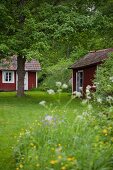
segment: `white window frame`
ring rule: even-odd
[[[2,71],[2,83],[14,83],[14,71]],[[8,81],[5,80],[6,73],[8,73]],[[11,73],[11,81],[9,81],[9,73]]]

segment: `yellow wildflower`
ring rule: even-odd
[[[66,170],[66,167],[64,166],[60,168],[62,169],[60,170]]]
[[[51,151],[54,151],[56,149],[52,148],[51,147]]]
[[[21,164],[18,166],[21,168],[23,168],[23,165]]]
[[[60,155],[59,154],[58,159],[62,159],[62,156]]]
[[[19,170],[19,168],[16,168],[16,170]]]
[[[69,161],[73,161],[74,159],[74,157],[68,157],[67,160]]]
[[[58,146],[61,146],[61,144],[58,144]]]
[[[57,160],[52,160],[49,162],[53,165],[57,163]]]
[[[31,144],[29,145],[33,147],[35,145],[33,143],[29,143]]]
[[[103,129],[102,133],[105,135],[107,135],[108,131],[107,129]]]
[[[36,167],[39,167],[41,165],[37,164]]]

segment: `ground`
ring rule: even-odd
[[[8,93],[1,92],[0,95],[0,126],[1,124],[0,133],[0,159],[0,170],[13,170],[15,169],[15,165],[13,157],[12,147],[15,145],[17,138],[16,138],[19,134],[22,128],[26,128],[30,127],[35,120],[41,115],[45,114],[49,114],[48,111],[41,106],[40,107],[39,102],[44,100],[47,101],[48,105],[51,103],[57,105],[57,98],[59,98],[59,96],[52,96],[42,92],[31,92],[27,93],[27,96],[22,99],[16,97],[16,94],[13,92],[6,92]],[[62,94],[61,97],[60,105],[57,109],[62,115],[62,108],[70,99],[71,95],[69,94]],[[77,100],[68,105],[68,110],[73,110],[78,108],[79,112],[83,110],[80,108],[80,104],[79,100]],[[72,116],[70,113],[69,117]]]

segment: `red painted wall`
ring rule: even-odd
[[[28,72],[28,90],[33,89],[31,88],[36,88],[36,72]]]
[[[2,71],[0,71],[0,90],[3,91],[1,90],[6,91],[15,91],[16,89],[16,72],[14,72],[14,83],[2,83]]]
[[[86,87],[87,85],[91,85],[92,87],[93,83],[94,77],[96,69],[97,69],[97,65],[93,65],[95,66],[91,66],[79,69],[80,70],[83,70],[83,76],[84,74],[83,79],[83,90],[85,93]],[[76,91],[76,72],[79,70],[74,69],[73,70],[73,91]]]
[[[0,91],[15,91],[16,90],[16,70],[14,73],[14,81],[15,83],[2,83],[2,71],[0,71]],[[31,88],[36,88],[36,72],[28,72],[28,90],[33,89]]]

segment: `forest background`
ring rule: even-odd
[[[39,81],[41,90],[45,90],[49,87],[50,88],[54,88],[55,81],[59,81],[63,82],[68,83],[71,77],[71,72],[68,68],[72,63],[90,51],[95,50],[107,48],[111,48],[113,45],[113,0],[86,0],[88,1],[80,0],[16,0],[5,0],[1,0],[0,11],[1,15],[0,21],[2,26],[0,29],[1,34],[0,37],[0,58],[8,57],[14,54],[18,55],[18,67],[17,71],[24,77],[25,71],[22,72],[22,65],[24,69],[25,60],[28,59],[35,58],[39,60],[42,66],[42,71],[39,77]],[[22,76],[18,76],[20,77],[20,85],[17,87],[22,86],[23,82],[21,79]]]

